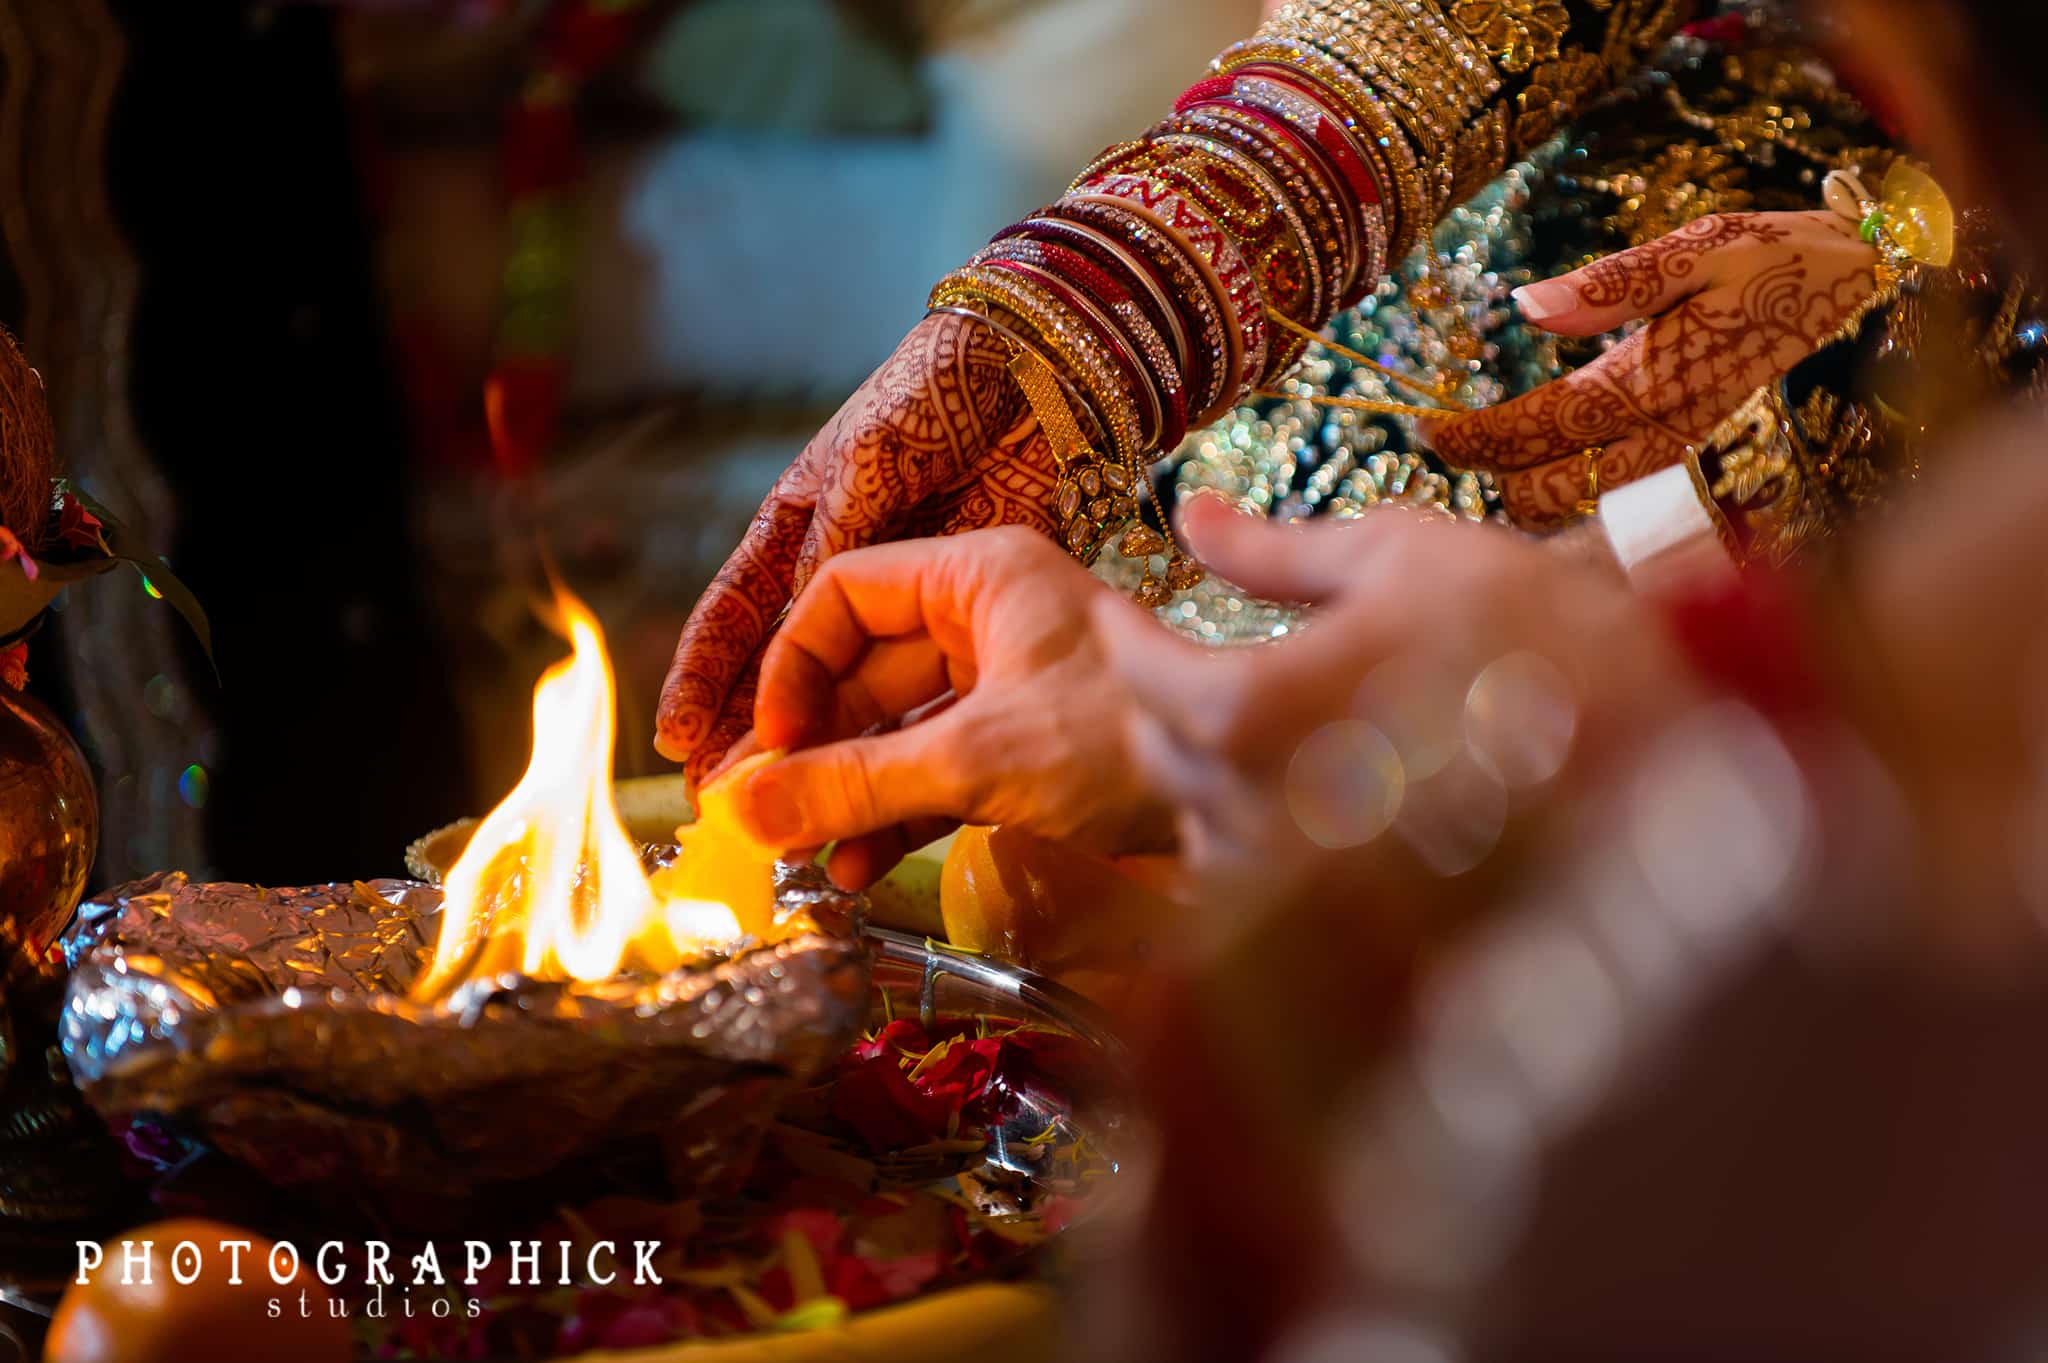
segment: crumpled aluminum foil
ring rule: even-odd
[[[598,984],[543,983],[512,975],[467,983],[443,1001],[418,1004],[405,996],[429,955],[438,927],[439,889],[407,880],[280,890],[228,884],[191,884],[182,873],[161,873],[83,905],[63,943],[71,971],[60,1028],[64,1056],[89,1103],[112,1122],[157,1121],[219,1149],[266,1180],[323,1206],[366,1214],[394,1229],[433,1231],[460,1224],[480,1191],[572,1174],[633,1143],[659,1142],[679,1194],[716,1180],[744,1158],[781,1097],[821,1070],[851,1043],[867,1011],[870,954],[859,938],[865,903],[832,888],[816,868],[784,866],[777,878],[780,938],[656,977],[621,977]]]

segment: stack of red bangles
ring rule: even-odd
[[[1318,44],[1272,32],[1228,51],[1144,139],[1115,146],[1087,167],[1060,201],[1010,228],[933,290],[933,310],[967,313],[992,321],[1010,342],[1019,375],[1047,427],[1084,432],[1063,449],[1055,508],[1062,543],[1089,562],[1129,520],[1149,483],[1144,460],[1226,413],[1245,393],[1270,384],[1298,361],[1308,342],[1274,317],[1313,330],[1364,296],[1386,271],[1391,244],[1421,230],[1436,203],[1426,201],[1409,134],[1356,65]],[[1154,605],[1200,580],[1200,569],[1165,535],[1140,526],[1125,534],[1120,546],[1149,560],[1139,600]],[[1150,558],[1166,555],[1164,576],[1153,574]],[[1392,207],[1384,204],[1382,185],[1397,186]]]
[[[1008,229],[932,292],[932,309],[982,317],[1008,340],[1016,376],[1052,442],[1062,470],[1053,507],[1060,541],[1086,562],[1136,513],[1136,498],[1150,487],[1143,459],[1229,411],[1245,394],[1274,387],[1333,314],[1357,303],[1450,206],[1479,189],[1642,54],[1651,51],[1689,15],[1691,0],[1632,6],[1591,0],[1287,0],[1252,39],[1229,48],[1150,133],[1102,154],[1056,203]],[[1160,532],[1140,524],[1118,546],[1148,561],[1138,600],[1158,605],[1202,576],[1173,543],[1162,515]],[[1156,554],[1167,556],[1164,579],[1152,572]]]

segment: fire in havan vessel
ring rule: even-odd
[[[574,652],[536,687],[534,759],[518,787],[480,826],[442,889],[410,881],[378,881],[285,890],[194,883],[172,872],[124,887],[83,907],[64,943],[71,973],[61,1025],[64,1054],[89,1103],[116,1123],[158,1128],[224,1152],[267,1181],[337,1213],[357,1213],[391,1229],[428,1231],[474,1222],[483,1193],[564,1184],[630,1157],[659,1159],[675,1192],[702,1191],[742,1165],[782,1098],[827,1066],[855,1037],[867,1010],[871,957],[860,936],[864,906],[808,866],[781,865],[712,818],[658,865],[646,866],[611,803],[614,685],[596,621],[565,595],[559,606]]]

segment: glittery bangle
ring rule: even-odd
[[[1042,256],[1044,267],[1077,280],[1097,298],[1123,326],[1127,339],[1132,342],[1152,377],[1164,409],[1164,423],[1156,445],[1162,450],[1176,449],[1187,430],[1185,384],[1179,364],[1163,336],[1126,289],[1084,253],[1056,243],[1020,241],[1016,245],[1034,250]]]
[[[1030,354],[1052,374],[1062,390],[1071,411],[1078,420],[1085,420],[1089,428],[1082,438],[1097,446],[1106,443],[1106,435],[1090,404],[1083,399],[1071,380],[1040,352],[1038,346],[998,319],[989,304],[961,302],[929,307],[926,316],[941,315],[957,316],[977,322],[994,332],[1013,348],[1013,353],[1022,352]]]
[[[928,303],[934,307],[963,302],[978,302],[1001,307],[1037,334],[1043,346],[1076,378],[1080,389],[1088,395],[1101,425],[1108,429],[1118,459],[1136,465],[1143,453],[1135,401],[1126,390],[1116,363],[1099,338],[1044,288],[1012,271],[987,267],[970,267],[954,271],[938,284]]]
[[[1281,123],[1262,115],[1226,103],[1201,107],[1174,117],[1174,131],[1156,140],[1167,146],[1186,138],[1207,140],[1214,153],[1229,161],[1234,153],[1246,173],[1261,179],[1286,197],[1279,203],[1283,214],[1292,214],[1294,225],[1317,262],[1315,300],[1306,320],[1319,323],[1335,310],[1335,299],[1351,279],[1358,248],[1352,222],[1325,165],[1315,160]]]
[[[1420,169],[1409,137],[1374,88],[1343,62],[1322,49],[1306,42],[1255,38],[1231,46],[1211,64],[1218,76],[1229,77],[1246,70],[1265,76],[1279,75],[1303,88],[1334,113],[1366,160],[1382,202],[1392,193],[1392,206],[1398,216],[1404,211],[1410,196],[1401,182],[1412,179],[1418,189]]]
[[[1326,299],[1334,297],[1339,285],[1349,282],[1357,250],[1357,234],[1347,195],[1325,159],[1292,129],[1276,118],[1230,98],[1202,103],[1174,116],[1154,141],[1176,136],[1202,139],[1233,150],[1257,167],[1266,180],[1278,187],[1307,227],[1310,243],[1322,264]]]
[[[1056,243],[1019,241],[1017,245],[1034,249],[1044,257],[1046,267],[1079,280],[1083,286],[1095,294],[1121,324],[1154,379],[1164,410],[1164,423],[1157,443],[1160,450],[1176,449],[1188,430],[1185,382],[1180,365],[1168,343],[1140,305],[1116,279],[1080,250]]]
[[[1174,125],[1227,140],[1267,169],[1269,175],[1293,196],[1314,234],[1328,284],[1329,301],[1345,293],[1353,283],[1363,249],[1357,210],[1325,155],[1297,129],[1269,113],[1229,96],[1191,106],[1175,116]]]
[[[1177,112],[1212,99],[1230,99],[1267,112],[1305,134],[1330,161],[1358,205],[1378,205],[1381,194],[1367,158],[1341,116],[1306,81],[1288,78],[1295,73],[1283,68],[1255,64],[1203,82],[1185,94]]]
[[[1059,469],[1053,498],[1048,508],[1053,518],[1056,539],[1083,564],[1092,562],[1112,534],[1136,515],[1144,475],[1133,463],[1104,458],[1097,443],[1082,430],[1077,414],[1088,409],[1074,400],[1072,387],[1043,353],[1008,329],[990,322],[1011,347],[1010,373],[1025,397]],[[1200,575],[1198,564],[1191,575],[1176,546],[1168,546],[1173,554],[1166,583],[1154,578],[1148,560],[1138,596],[1155,604],[1174,579],[1177,565],[1183,582]],[[932,310],[982,318],[981,313],[963,305],[947,305]]]
[[[1087,163],[1068,185],[1068,193],[1080,192],[1086,184],[1126,163],[1131,156],[1143,154],[1147,146],[1147,140],[1142,138],[1115,143],[1105,149]]]
[[[1237,335],[1227,311],[1229,299],[1214,271],[1182,241],[1152,217],[1123,200],[1100,196],[1070,194],[1042,211],[1040,216],[1096,229],[1128,248],[1134,257],[1158,271],[1188,331],[1191,346],[1189,367],[1191,423],[1202,424],[1221,414],[1234,400],[1234,383],[1240,362]]]
[[[1140,308],[1170,348],[1176,369],[1182,378],[1183,395],[1201,379],[1195,368],[1198,361],[1185,322],[1171,298],[1163,276],[1121,244],[1096,229],[1077,223],[1041,216],[1018,222],[997,235],[996,240],[1019,239],[1063,246],[1086,257],[1118,281],[1135,306]]]
[[[1118,328],[1107,313],[1076,283],[1053,270],[1020,259],[999,257],[976,262],[983,267],[1015,273],[1046,291],[1093,332],[1122,375],[1122,389],[1137,409],[1140,451],[1155,450],[1164,428],[1164,414],[1160,395],[1148,375],[1134,343]]]
[[[1343,118],[1330,107],[1309,80],[1283,68],[1254,64],[1210,83],[1226,87],[1228,98],[1283,122],[1320,152],[1348,191],[1359,245],[1354,274],[1340,289],[1338,310],[1355,305],[1387,271],[1387,230],[1380,189],[1370,162]]]
[[[1183,132],[1159,132],[1096,177],[1095,185],[1117,176],[1143,176],[1178,192],[1225,232],[1252,270],[1262,301],[1290,316],[1320,317],[1323,291],[1322,267],[1303,219],[1285,193],[1249,160],[1210,136]]]
[[[1256,385],[1268,358],[1269,326],[1263,310],[1264,301],[1254,274],[1231,235],[1172,185],[1150,176],[1111,174],[1089,182],[1084,191],[1122,202],[1133,209],[1147,214],[1213,270],[1229,301],[1229,315],[1243,347],[1230,398]]]
[[[1347,185],[1359,192],[1355,202],[1360,221],[1361,257],[1356,275],[1339,298],[1339,310],[1356,305],[1390,269],[1388,216],[1371,158],[1357,143],[1344,118],[1327,107],[1311,80],[1273,66],[1253,65],[1234,74],[1235,97],[1266,110],[1305,131],[1328,156]]]
[[[1449,208],[1466,130],[1488,106],[1501,86],[1500,76],[1484,50],[1453,30],[1434,0],[1312,0],[1283,6],[1262,26],[1261,35],[1312,43],[1339,59],[1380,96],[1407,130],[1419,156],[1424,182],[1429,185],[1429,218]]]
[[[1326,292],[1322,267],[1307,225],[1293,201],[1247,156],[1202,134],[1171,132],[1156,139],[1152,145],[1167,157],[1152,174],[1180,186],[1198,206],[1236,233],[1238,247],[1252,265],[1265,303],[1287,316],[1319,324],[1325,318]],[[1263,383],[1270,375],[1277,356],[1289,349],[1285,342],[1268,345],[1267,361],[1252,382]]]
[[[1217,382],[1203,410],[1225,411],[1240,390],[1244,358],[1243,337],[1230,288],[1215,269],[1209,258],[1154,213],[1129,199],[1107,194],[1069,194],[1050,207],[1049,212],[1109,215],[1113,220],[1134,224],[1127,239],[1137,243],[1149,238],[1196,275],[1201,287],[1181,293],[1182,298],[1204,297],[1211,305],[1221,343],[1222,361]],[[1250,281],[1247,270],[1232,280],[1241,285]],[[1197,422],[1213,418],[1195,417]]]
[[[1390,188],[1393,194],[1390,256],[1399,256],[1412,233],[1417,240],[1431,222],[1420,166],[1411,139],[1373,88],[1339,59],[1308,42],[1271,38],[1255,38],[1232,46],[1216,59],[1214,70],[1225,75],[1247,65],[1277,65],[1299,73],[1327,95],[1333,106],[1342,113],[1356,145],[1367,152],[1375,171],[1374,179],[1384,197]]]
[[[1141,360],[1163,418],[1160,425],[1150,433],[1155,449],[1175,449],[1186,432],[1186,400],[1180,368],[1160,333],[1124,286],[1086,254],[1059,244],[1012,237],[992,243],[969,262],[975,264],[1012,260],[1036,268],[1079,287],[1119,328],[1122,340],[1131,347]]]

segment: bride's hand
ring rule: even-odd
[[[951,534],[990,526],[1021,525],[1049,533],[1056,465],[1008,368],[1009,350],[995,331],[963,317],[939,314],[920,323],[784,473],[757,512],[752,527],[698,603],[684,628],[657,712],[657,748],[699,780],[749,727],[757,662],[782,613],[825,563],[846,550],[897,538]]]
[[[1775,381],[1845,328],[1876,293],[1877,249],[1859,239],[1855,225],[1829,211],[1709,216],[1652,242],[1517,292],[1525,321],[1562,336],[1596,336],[1643,317],[1654,319],[1592,364],[1506,404],[1439,423],[1429,433],[1434,448],[1449,464],[1494,472],[1509,514],[1525,528],[1547,527],[1566,521],[1590,491],[1610,489],[1679,462],[1759,388]]]

